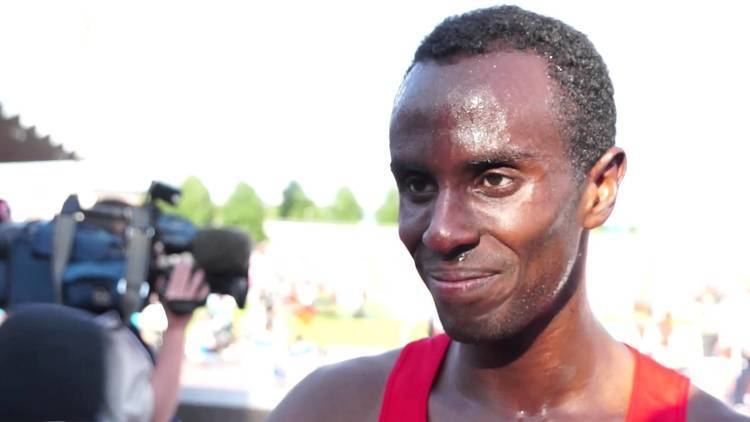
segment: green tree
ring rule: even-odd
[[[331,221],[342,222],[358,222],[362,220],[363,216],[363,211],[356,199],[353,193],[349,188],[343,187],[338,191],[333,204],[327,209],[325,214]]]
[[[278,214],[280,218],[284,219],[307,220],[314,220],[319,219],[320,213],[313,201],[307,197],[299,183],[293,180],[286,188],[283,193],[283,197]]]
[[[198,226],[205,226],[211,223],[214,216],[215,208],[211,200],[208,190],[198,178],[191,176],[184,181],[181,187],[182,194],[180,200],[176,206],[163,205],[161,208],[164,212],[177,214],[186,218],[194,224]]]
[[[384,202],[376,212],[375,217],[377,222],[381,224],[397,224],[398,220],[399,199],[397,189],[391,189],[387,194]]]
[[[239,183],[230,197],[224,206],[222,212],[222,223],[225,225],[239,228],[246,231],[251,236],[254,241],[258,242],[266,239],[267,236],[263,228],[263,222],[265,218],[265,206],[252,187],[245,183]]]

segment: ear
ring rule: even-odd
[[[588,175],[582,198],[580,211],[582,216],[583,225],[584,229],[592,229],[600,226],[608,219],[614,208],[619,187],[624,177],[626,170],[626,156],[624,151],[617,147],[612,147],[600,157],[591,169]]]

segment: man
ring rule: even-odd
[[[0,406],[0,420],[93,420],[102,421],[165,422],[171,420],[177,407],[185,342],[185,332],[192,314],[170,312],[168,301],[200,300],[209,293],[202,270],[192,274],[192,261],[184,259],[176,264],[165,287],[164,297],[168,300],[165,308],[168,324],[156,362],[152,361],[146,349],[119,317],[108,314],[97,316],[84,311],[60,305],[46,304],[26,304],[10,310],[8,320],[0,326]]]
[[[587,301],[584,281],[588,232],[604,223],[611,213],[627,165],[624,151],[614,146],[615,112],[612,87],[605,64],[586,37],[563,23],[513,7],[498,7],[474,12],[444,21],[422,42],[404,79],[393,109],[390,132],[392,169],[400,191],[399,233],[434,300],[446,335],[412,343],[402,350],[319,369],[298,385],[270,416],[268,421],[394,421],[411,422],[537,420],[592,421],[705,421],[744,420],[715,399],[689,384],[688,380],[615,341],[595,319]]]

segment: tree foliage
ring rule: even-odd
[[[377,222],[381,224],[398,224],[399,195],[396,189],[391,189],[387,194],[383,204],[381,206],[376,212],[375,217]]]
[[[308,198],[302,189],[301,185],[297,181],[292,181],[285,189],[283,193],[283,198],[278,213],[279,217],[283,219],[304,220],[315,220],[320,218],[320,212],[312,200]]]
[[[230,197],[224,206],[222,212],[222,224],[228,226],[237,227],[247,232],[256,243],[266,239],[267,235],[264,231],[263,224],[265,217],[265,206],[252,187],[245,183],[239,183]]]
[[[180,200],[176,206],[163,205],[161,208],[164,212],[177,214],[186,218],[194,224],[198,226],[205,226],[212,223],[215,211],[215,207],[211,200],[208,190],[198,178],[191,176],[184,181],[181,187],[182,194]]]
[[[333,204],[326,210],[326,216],[328,220],[336,222],[358,222],[362,220],[363,216],[363,210],[357,201],[353,193],[349,188],[343,187],[338,191]]]

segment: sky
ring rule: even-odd
[[[481,1],[212,1],[0,0],[0,35],[4,55],[0,71],[0,102],[6,115],[20,114],[23,122],[85,158],[74,166],[59,164],[33,168],[14,165],[0,166],[0,195],[47,198],[65,190],[144,190],[152,178],[178,184],[189,175],[201,177],[217,203],[224,202],[238,181],[248,182],[268,203],[278,203],[289,180],[297,180],[321,206],[330,201],[338,187],[350,186],[366,209],[372,213],[393,185],[388,168],[387,131],[393,97],[418,42],[445,16],[496,3]],[[747,197],[749,83],[747,79],[749,27],[744,20],[750,10],[747,2],[635,1],[619,2],[530,0],[515,2],[523,7],[564,20],[588,35],[607,63],[613,80],[618,111],[618,144],[628,152],[628,172],[611,225],[638,227],[649,240],[648,245],[677,266],[689,261],[707,275],[730,259],[735,267],[744,260],[745,240],[750,234],[750,202]]]

